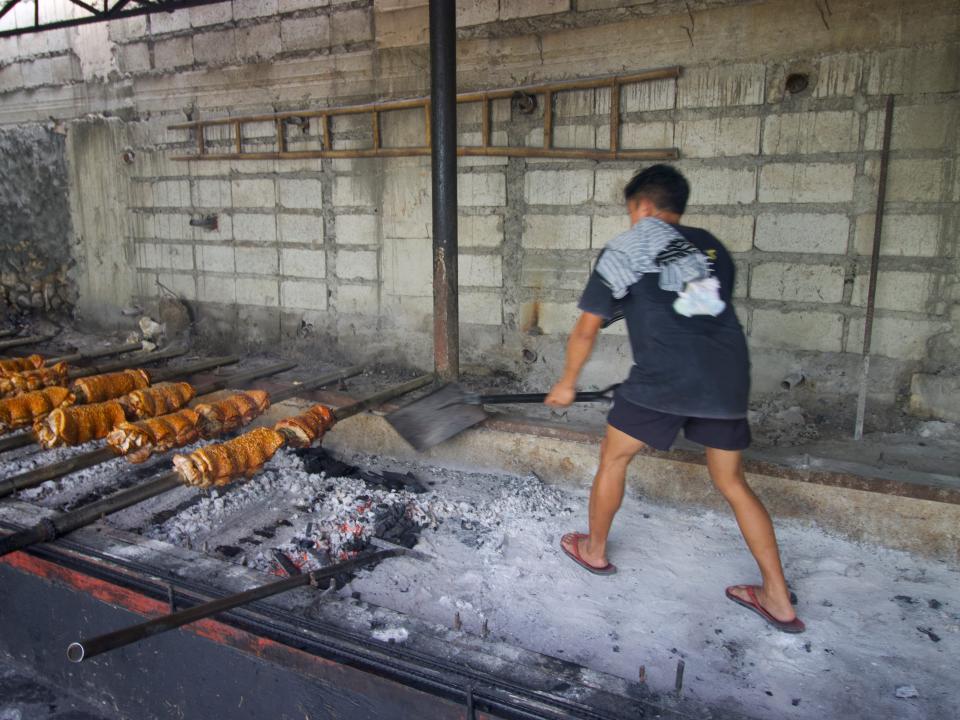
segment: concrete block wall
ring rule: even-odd
[[[463,91],[678,64],[684,68],[679,80],[639,84],[622,89],[622,147],[676,146],[693,189],[687,221],[711,229],[734,253],[739,271],[737,310],[750,336],[757,393],[774,392],[783,376],[800,367],[814,396],[843,396],[855,389],[873,230],[884,94],[897,99],[874,331],[874,400],[889,408],[905,407],[913,373],[958,374],[957,248],[960,190],[960,46],[956,3],[932,0],[914,8],[889,0],[836,0],[823,12],[785,0],[639,3],[609,0],[512,1],[458,0],[458,80]],[[193,147],[191,137],[165,128],[186,118],[249,114],[427,93],[426,0],[236,1],[0,44],[0,124],[18,127],[53,116],[66,121],[106,112],[121,120],[100,121],[137,153],[130,166],[100,158],[119,186],[112,198],[126,213],[105,253],[139,301],[149,301],[167,288],[194,303],[201,331],[214,342],[297,343],[355,359],[384,357],[428,367],[431,362],[431,214],[428,158],[175,163],[170,156]],[[638,163],[464,157],[459,174],[461,317],[465,362],[518,374],[534,386],[548,383],[558,370],[577,298],[602,244],[627,227],[619,195]],[[609,90],[560,94],[554,107],[555,145],[608,148]],[[505,101],[493,104],[494,141],[518,146],[542,144],[542,109],[525,116]],[[608,330],[585,381],[600,384],[623,373],[630,360],[623,329]],[[422,143],[420,112],[383,116],[384,144]],[[92,280],[80,282],[82,306],[91,320],[121,322]],[[366,119],[334,123],[334,147],[363,147],[371,141]],[[480,127],[478,107],[460,106],[460,143],[477,143]],[[272,149],[273,126],[247,126],[245,146]],[[289,134],[290,147],[318,148],[316,130]],[[790,74],[804,74],[810,85],[799,93],[785,89]],[[217,214],[217,230],[191,226],[190,219]],[[229,134],[209,133],[208,144],[230,143]],[[88,190],[80,184],[70,189],[80,200]],[[89,235],[93,221],[74,218]]]

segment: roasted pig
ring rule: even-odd
[[[288,446],[299,448],[309,447],[326,433],[336,423],[333,413],[328,407],[318,404],[311,407],[305,412],[298,415],[285,418],[274,425],[274,429],[283,435]]]
[[[4,377],[0,377],[0,397],[11,397],[22,393],[35,391],[43,388],[68,385],[68,366],[64,361],[51,366],[9,374]]]
[[[95,403],[115,399],[139,389],[145,388],[150,385],[150,376],[148,372],[142,369],[129,369],[119,372],[95,375],[74,380],[70,387],[77,397],[78,403]]]
[[[192,409],[186,408],[173,413],[136,422],[122,422],[106,436],[107,444],[119,455],[123,455],[132,463],[142,463],[154,454],[159,453],[197,441],[199,437],[198,427],[199,415]]]
[[[51,387],[0,400],[0,435],[14,430],[32,425],[37,421],[45,417],[54,410],[72,405],[76,398],[67,388],[59,387]]]
[[[200,416],[200,423],[199,428],[201,436],[206,439],[212,439],[242,427],[264,412],[270,406],[269,393],[259,390],[249,390],[232,395],[223,400],[210,403],[203,403],[196,405],[195,409]]]
[[[44,366],[45,360],[42,356],[36,354],[25,357],[9,358],[0,360],[0,377],[5,377],[11,374],[38,369]]]
[[[146,388],[134,391],[119,398],[120,402],[129,418],[138,420],[157,417],[171,413],[187,405],[195,396],[195,391],[192,385],[186,382],[162,383]]]
[[[198,449],[187,455],[175,455],[173,459],[174,468],[184,484],[201,487],[222,486],[240,477],[252,477],[274,454],[284,443],[284,437],[273,429],[259,427],[225,443],[209,445]]]
[[[34,432],[40,445],[47,449],[63,446],[74,446],[105,437],[115,427],[125,421],[123,409],[118,401],[111,400],[106,402],[63,408],[52,411],[47,417],[34,423]]]

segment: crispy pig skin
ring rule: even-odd
[[[150,376],[146,370],[139,369],[129,369],[119,372],[95,375],[74,380],[70,387],[81,403],[95,403],[115,399],[139,389],[145,388],[150,385]]]
[[[53,411],[45,418],[35,423],[34,430],[38,443],[47,449],[63,446],[74,446],[105,437],[115,427],[126,420],[122,408],[115,399],[106,402],[62,408]]]
[[[252,477],[275,453],[284,443],[284,436],[270,428],[260,427],[224,443],[214,444],[200,448],[187,455],[175,455],[173,459],[174,468],[184,484],[200,487],[222,486],[240,477]]]
[[[44,366],[46,360],[38,354],[34,354],[26,357],[10,358],[0,360],[0,377],[5,377],[12,374],[38,369]]]
[[[35,422],[45,417],[54,410],[72,405],[75,401],[75,397],[68,389],[61,387],[51,387],[0,400],[0,434],[31,425]]]
[[[119,455],[124,455],[130,463],[142,463],[154,454],[192,443],[199,439],[198,425],[200,416],[192,409],[185,408],[176,412],[135,422],[122,422],[107,437],[107,444]]]
[[[331,409],[321,404],[316,404],[303,413],[280,420],[274,425],[274,429],[282,434],[285,438],[288,446],[298,448],[309,447],[324,435],[336,423]]]
[[[160,383],[151,387],[136,390],[125,395],[119,399],[127,414],[128,418],[138,420],[157,417],[171,413],[185,406],[196,394],[193,386],[186,382]]]
[[[44,388],[58,386],[66,386],[68,381],[68,366],[64,361],[51,366],[14,373],[0,378],[0,397],[12,397],[23,393],[35,391]]]
[[[196,405],[195,410],[200,414],[200,435],[205,439],[212,439],[237,429],[247,424],[266,410],[270,404],[269,394],[261,390],[249,390],[232,395],[223,400],[211,403],[201,403]]]

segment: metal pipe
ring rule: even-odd
[[[863,350],[863,361],[854,432],[854,440],[862,440],[863,434],[871,353],[872,333],[875,307],[876,291],[882,227],[889,160],[889,154],[892,130],[894,99],[893,95],[887,95],[885,103],[884,127],[880,160],[874,234],[870,265],[870,272],[864,329]]]
[[[52,339],[55,336],[52,334],[48,334],[46,335],[37,335],[20,337],[9,340],[0,340],[0,351],[12,348],[39,343]]]
[[[805,376],[800,370],[787,375],[781,382],[781,388],[785,390],[792,390],[805,382]]]
[[[245,591],[214,600],[110,633],[72,643],[67,650],[68,659],[73,662],[79,662],[167,631],[175,629],[241,606],[309,585],[316,585],[322,580],[346,573],[400,554],[403,549],[383,550],[325,567],[312,572],[294,576]]]
[[[441,379],[454,382],[459,376],[458,256],[457,222],[457,147],[456,46],[455,4],[447,0],[429,0],[429,26],[431,81],[431,137],[434,333],[434,350],[435,370]]]
[[[181,347],[171,347],[164,350],[142,353],[111,362],[97,365],[91,365],[68,372],[68,378],[73,379],[131,368],[140,367],[161,361],[185,355],[187,350]]]
[[[341,421],[365,411],[379,406],[390,400],[430,384],[434,379],[433,374],[426,374],[398,386],[393,387],[368,397],[362,400],[334,410],[333,414],[336,421]]]

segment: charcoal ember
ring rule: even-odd
[[[358,468],[343,462],[335,458],[323,447],[307,448],[295,451],[295,454],[303,460],[303,465],[305,472],[313,474],[322,474],[328,477],[357,477],[359,472]]]

